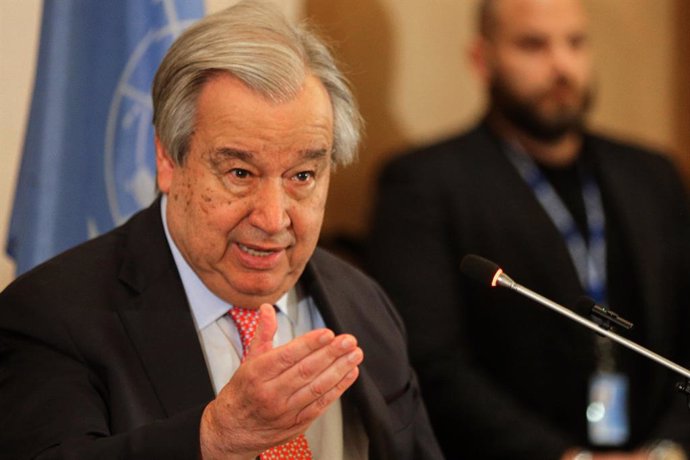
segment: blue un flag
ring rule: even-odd
[[[155,196],[155,169],[150,89],[154,73],[166,50],[185,27],[203,15],[203,0],[45,0],[44,4],[37,72],[26,137],[12,213],[7,250],[16,263],[18,274],[70,247],[122,223],[137,210],[149,204]]]

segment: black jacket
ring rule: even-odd
[[[183,287],[164,235],[158,201],[118,229],[60,255],[17,279],[0,296],[0,458],[141,459],[198,459],[200,416],[205,405],[215,397]],[[312,295],[328,327],[339,333],[347,332],[355,335],[366,356],[357,382],[344,396],[343,404],[356,405],[366,428],[372,459],[437,459],[440,454],[423,406],[415,377],[409,365],[401,320],[381,290],[371,279],[318,248],[299,282]]]

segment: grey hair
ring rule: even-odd
[[[205,82],[219,72],[227,72],[266,98],[276,102],[288,101],[297,95],[309,73],[319,79],[329,94],[333,110],[333,160],[335,165],[347,165],[355,159],[360,140],[363,122],[348,81],[339,69],[327,45],[305,24],[291,25],[275,6],[256,0],[244,0],[237,4],[200,20],[184,32],[173,44],[162,61],[155,76],[152,90],[153,104],[153,123],[158,137],[174,161],[180,165],[184,163],[194,130],[197,98]]]

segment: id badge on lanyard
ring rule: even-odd
[[[591,377],[589,387],[589,402],[586,412],[588,424],[588,436],[591,443],[595,445],[608,446],[616,446],[624,444],[629,439],[628,393],[628,378],[622,374],[614,372],[601,371],[596,373]]]

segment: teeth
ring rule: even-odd
[[[274,251],[268,250],[266,251],[253,249],[241,244],[238,244],[241,250],[253,256],[262,257],[266,257],[272,254],[273,254]]]

